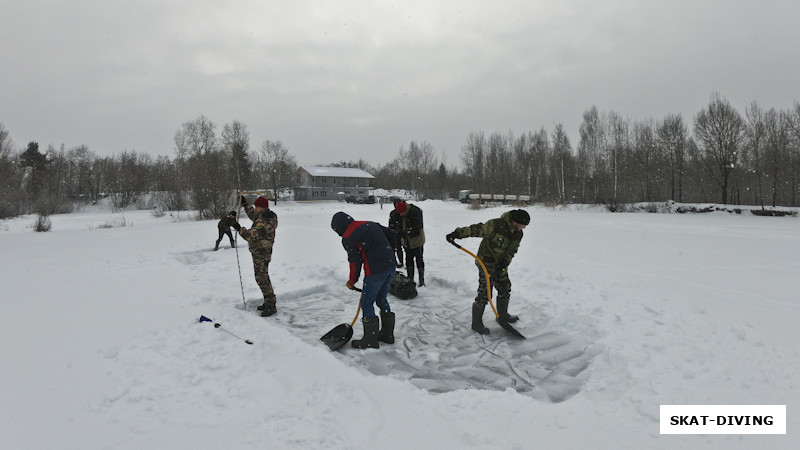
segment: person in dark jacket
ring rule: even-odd
[[[375,222],[357,221],[344,212],[337,212],[332,218],[331,227],[342,239],[342,244],[347,253],[350,267],[350,274],[346,286],[353,291],[363,266],[364,276],[361,299],[362,321],[364,332],[363,339],[351,341],[354,348],[379,348],[379,341],[390,344],[394,343],[394,334],[395,314],[391,311],[387,296],[396,269],[395,262],[396,232]],[[380,319],[375,315],[374,304],[380,308]]]
[[[490,275],[491,285],[498,292],[496,303],[499,316],[508,323],[515,323],[519,318],[508,313],[508,308],[511,290],[511,284],[508,274],[507,269],[518,249],[523,236],[523,230],[530,222],[530,216],[525,210],[517,209],[502,214],[500,218],[490,220],[485,223],[474,224],[466,227],[457,228],[446,236],[447,241],[452,243],[456,239],[471,237],[483,237],[478,250],[477,257],[482,261]],[[477,261],[479,276],[479,284],[472,312],[472,329],[481,334],[489,334],[489,329],[482,323],[482,316],[488,301],[487,282],[485,274]]]
[[[423,258],[423,248],[425,241],[425,236],[423,224],[423,213],[421,209],[415,205],[400,201],[395,206],[395,210],[401,216],[400,225],[402,244],[406,252],[406,266],[408,279],[414,280],[415,264],[419,274],[419,286],[425,286],[424,275],[425,266]]]
[[[229,239],[231,244],[231,248],[235,247],[234,239],[230,229],[236,222],[236,211],[230,211],[227,215],[222,217],[218,224],[218,232],[219,230],[218,238],[216,241],[214,251],[216,251],[219,249],[219,245],[224,235],[227,235]]]
[[[237,231],[248,243],[253,261],[255,279],[261,290],[265,301],[259,308],[262,317],[268,317],[276,313],[276,299],[269,273],[269,264],[271,260],[278,220],[277,216],[269,207],[269,202],[266,197],[260,196],[251,205],[247,205],[245,198],[241,196],[241,203],[253,223],[250,229],[245,228],[236,223],[234,227]]]
[[[397,212],[396,205],[400,202],[395,202],[395,209],[390,210],[389,218],[388,227],[392,230],[397,234],[397,244],[395,249],[397,257],[397,267],[399,268],[403,266],[404,256],[402,241],[403,236],[401,231],[402,225],[402,216]]]

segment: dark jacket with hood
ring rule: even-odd
[[[365,221],[355,221],[351,216],[339,211],[332,219],[331,226],[342,238],[342,245],[347,252],[350,265],[350,277],[349,281],[353,284],[358,281],[363,264],[365,277],[376,273],[380,273],[396,267],[396,263],[394,250],[397,238],[394,231],[375,222]]]

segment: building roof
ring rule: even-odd
[[[302,170],[314,177],[331,177],[354,178],[365,178],[374,179],[374,176],[363,170],[358,168],[323,167],[319,166],[302,166],[297,170]]]

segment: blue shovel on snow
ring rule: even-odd
[[[202,314],[198,322],[202,323],[205,322],[209,322],[213,323],[214,327],[229,334],[246,343],[252,345],[253,343],[252,341],[244,339],[222,327],[221,324],[213,322],[213,320],[203,315]]]

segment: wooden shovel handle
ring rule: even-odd
[[[351,329],[355,323],[356,322],[360,312],[361,306],[361,298],[363,297],[363,293],[362,289],[356,288],[353,289],[355,290],[362,293],[360,297],[359,298],[358,306],[356,314],[353,320],[350,325]]]

